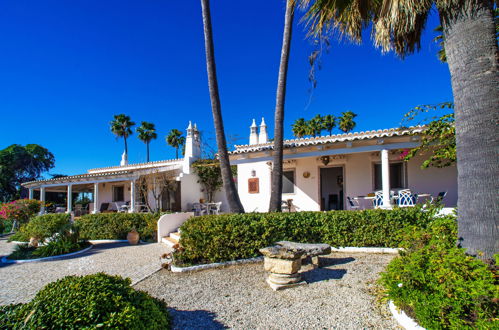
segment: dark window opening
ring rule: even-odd
[[[395,189],[404,188],[404,180],[403,163],[393,163],[389,165],[390,181],[390,189]],[[374,190],[382,190],[382,175],[381,164],[374,164]]]

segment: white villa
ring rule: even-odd
[[[292,208],[298,211],[334,210],[373,207],[373,193],[380,190],[383,207],[391,207],[399,190],[409,189],[412,194],[419,194],[417,203],[429,200],[441,193],[447,192],[443,202],[447,207],[455,207],[457,203],[457,167],[420,169],[424,158],[419,156],[407,162],[402,160],[401,154],[404,150],[417,146],[423,127],[413,127],[406,129],[390,129],[342,134],[312,138],[303,138],[284,141],[284,160],[283,201],[292,200]],[[238,192],[246,212],[268,212],[271,187],[271,173],[273,144],[268,141],[267,128],[263,119],[259,131],[254,119],[250,129],[249,145],[237,145],[235,150],[231,152],[231,164],[237,164],[238,172]],[[349,202],[348,197],[353,201],[353,205]]]
[[[189,123],[186,137],[184,158],[135,164],[128,164],[124,154],[120,166],[91,169],[85,174],[75,175],[45,180],[28,182],[22,185],[29,189],[29,198],[33,198],[36,192],[41,201],[46,201],[46,192],[66,192],[68,196],[78,193],[92,193],[93,201],[86,212],[95,213],[110,211],[120,211],[137,212],[149,210],[170,210],[174,211],[191,210],[191,204],[205,197],[202,188],[198,182],[198,178],[193,172],[191,164],[201,156],[199,132],[195,124],[193,126]],[[63,211],[67,212],[78,211],[72,203],[72,198],[67,198],[67,204]],[[214,197],[218,200],[225,201],[225,196],[220,192]],[[222,212],[224,207],[228,203],[222,203]]]
[[[409,189],[411,194],[417,194],[417,202],[424,202],[446,191],[443,203],[448,207],[455,207],[457,203],[457,167],[420,169],[424,157],[418,157],[407,162],[402,160],[402,152],[418,145],[423,127],[413,127],[406,129],[389,129],[289,140],[285,140],[284,159],[283,198],[294,211],[309,211],[372,208],[375,191],[382,202],[381,207],[389,208],[397,202],[398,191]],[[82,192],[91,193],[93,201],[85,212],[94,213],[116,211],[137,212],[150,210],[159,211],[192,211],[193,205],[206,197],[197,177],[193,172],[192,163],[201,156],[199,131],[189,123],[187,130],[184,158],[135,164],[128,164],[125,156],[119,166],[91,169],[85,174],[29,182],[22,185],[29,190],[29,198],[38,197],[45,202],[47,192],[65,192],[70,196]],[[273,145],[268,138],[267,128],[263,119],[259,128],[254,121],[250,128],[249,144],[237,146],[230,154],[231,164],[237,165],[237,182],[239,195],[246,212],[267,212],[269,204]],[[78,212],[79,205],[72,205],[73,198],[67,198],[67,204],[60,212]],[[225,192],[219,191],[215,196],[215,201],[222,202],[221,212],[227,211]]]

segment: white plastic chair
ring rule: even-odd
[[[221,209],[222,202],[216,202],[218,203],[213,203],[209,205],[208,212],[208,214],[212,214],[217,215],[220,213],[220,209]]]
[[[416,195],[411,193],[412,192],[408,189],[403,189],[405,190],[400,190],[398,193],[398,197],[397,202],[399,207],[411,207],[415,206],[417,197]]]
[[[350,198],[352,197],[347,196],[347,201],[349,205],[350,209],[355,210],[356,210],[360,209],[360,205],[358,201],[354,199]]]
[[[383,206],[383,192],[381,191],[376,191],[375,194],[374,199],[372,200],[374,209],[375,208],[378,208],[382,206]]]

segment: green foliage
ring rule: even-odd
[[[91,240],[106,239],[126,239],[128,232],[134,229],[139,233],[142,240],[156,240],[156,225],[159,218],[159,214],[139,213],[102,213],[100,214],[91,214],[85,215],[74,222],[80,230],[80,234],[82,238]]]
[[[21,229],[29,238],[34,237],[40,240],[43,240],[50,237],[61,230],[61,229],[69,224],[70,220],[70,214],[64,213],[59,213],[55,214],[47,214],[39,216],[34,217],[31,221],[22,227]]]
[[[308,135],[308,128],[307,123],[304,118],[300,118],[296,120],[295,121],[292,126],[292,131],[295,137],[298,138],[302,138],[307,135]]]
[[[185,138],[186,137],[182,136],[182,132],[176,129],[172,129],[166,138],[166,143],[176,149],[176,157],[178,160],[178,151],[184,144],[185,146]]]
[[[203,187],[206,193],[209,202],[213,202],[213,198],[215,193],[220,190],[223,184],[220,165],[219,161],[215,159],[206,159],[202,160],[199,160],[193,163],[193,168],[195,172],[199,179],[198,181]],[[231,167],[233,174],[234,176],[234,167]]]
[[[37,257],[33,257],[33,252],[34,252],[36,248],[34,247],[29,247],[28,244],[17,244],[14,249],[14,250],[8,257],[8,259],[15,260],[22,260],[35,258]]]
[[[325,116],[318,114],[308,121],[303,118],[300,118],[295,121],[292,126],[292,130],[295,137],[300,138],[310,135],[314,137],[321,136],[322,131],[326,130],[330,136],[336,126],[341,131],[345,133],[349,132],[355,128],[356,124],[353,119],[358,115],[350,111],[348,111],[343,113],[339,118],[329,114]]]
[[[213,215],[191,218],[180,227],[182,232],[181,243],[183,251],[175,256],[178,262],[187,264],[225,261],[259,256],[258,249],[268,246],[277,241],[282,240],[310,243],[326,243],[336,246],[365,246],[398,247],[402,239],[402,230],[407,227],[413,225],[424,227],[430,222],[435,211],[422,212],[418,206],[414,208],[397,208],[393,210],[372,210],[350,211],[275,213],[256,213]]]
[[[140,140],[145,143],[148,143],[152,140],[157,138],[157,132],[156,134],[155,124],[143,121],[142,120],[141,125],[135,130],[137,131],[139,140]]]
[[[54,155],[45,148],[36,144],[28,144],[25,146],[14,144],[0,151],[0,200],[5,202],[20,197],[20,184],[39,179],[42,174],[54,167],[55,163]]]
[[[456,143],[455,136],[454,113],[448,113],[441,116],[435,116],[421,120],[418,124],[427,126],[421,138],[421,145],[410,150],[405,157],[407,161],[418,155],[429,155],[429,158],[423,161],[421,168],[436,167],[444,167],[452,165],[456,162]],[[404,121],[409,122],[414,121],[420,114],[438,110],[448,110],[453,109],[453,103],[448,102],[435,105],[424,105],[416,107],[404,115]]]
[[[0,307],[0,323],[3,327],[18,329],[24,328],[35,329],[86,329],[107,328],[130,329],[170,329],[170,319],[165,302],[156,299],[144,292],[133,289],[130,285],[130,279],[124,279],[118,276],[112,276],[102,273],[83,276],[68,276],[47,285],[39,291],[33,300],[26,304],[19,304]]]
[[[387,298],[394,301],[394,303],[416,319],[421,326],[431,329],[490,329],[496,327],[499,296],[498,283],[494,278],[498,274],[481,261],[465,254],[464,249],[456,247],[457,235],[457,225],[455,217],[436,218],[427,228],[420,228],[412,227],[406,231],[404,245],[407,250],[391,262],[381,277],[380,282],[386,289]]]
[[[25,226],[21,226],[21,228],[16,232],[13,235],[9,236],[8,241],[10,242],[14,241],[19,242],[28,242],[30,239],[30,237],[28,233],[24,231]]]
[[[339,129],[345,133],[347,133],[351,131],[355,128],[356,124],[354,120],[354,118],[358,115],[350,111],[345,111],[347,112],[342,112],[341,116],[337,119],[339,120],[338,125]]]
[[[11,221],[17,225],[27,223],[30,219],[32,217],[39,212],[42,204],[40,201],[35,200],[23,199],[18,200],[2,204],[0,207],[0,219]]]

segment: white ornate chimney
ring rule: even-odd
[[[264,119],[262,116],[262,121],[260,125],[259,137],[258,140],[259,144],[267,143],[268,141],[267,125],[265,124]]]
[[[254,118],[252,124],[250,127],[250,134],[249,143],[250,145],[254,145],[259,143],[258,132],[258,128],[256,124],[255,120]]]
[[[120,165],[120,166],[124,166],[128,165],[128,160],[126,152],[124,151],[121,158]]]
[[[200,143],[199,132],[195,123],[193,128],[191,121],[189,121],[189,124],[186,130],[187,132],[185,142],[185,149],[183,165],[183,172],[187,174],[191,174],[191,165],[195,160],[199,159],[201,154],[200,149]]]

